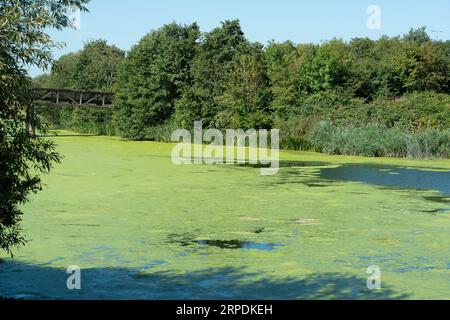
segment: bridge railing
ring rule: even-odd
[[[27,109],[26,124],[27,130],[30,135],[35,135],[34,112],[34,106],[33,102],[43,102],[58,105],[69,105],[77,107],[108,107],[112,105],[114,97],[114,93],[109,93],[93,91],[86,91],[65,89],[45,88],[31,88],[31,100]]]
[[[114,94],[110,93],[91,91],[87,91],[64,89],[42,88],[33,88],[32,91],[33,100],[38,101],[51,103],[56,105],[67,104],[83,107],[84,106],[93,106],[106,107],[111,106],[114,98]]]

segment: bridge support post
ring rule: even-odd
[[[35,123],[34,119],[35,117],[34,106],[32,102],[30,102],[27,107],[26,112],[26,128],[27,132],[30,136],[34,137],[36,133]]]

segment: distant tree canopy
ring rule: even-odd
[[[203,120],[205,124],[214,126],[220,119],[221,115],[226,111],[220,104],[219,99],[223,96],[232,73],[232,69],[237,57],[241,55],[249,44],[245,38],[238,21],[224,21],[221,27],[216,28],[209,33],[203,34],[202,38],[197,41],[197,47],[196,54],[193,59],[189,72],[192,78],[191,85],[183,87],[181,99],[178,101],[176,111],[176,121],[181,125],[185,127],[192,127],[194,120]]]
[[[77,53],[70,53],[62,56],[53,64],[52,69],[50,74],[43,75],[38,77],[34,79],[34,83],[41,87],[59,88],[72,89],[77,88],[77,81],[76,75],[77,67],[79,63],[80,59],[80,53],[76,52]]]
[[[199,27],[195,24],[184,26],[172,23],[147,35],[135,46],[131,50],[119,70],[115,103],[115,116],[117,127],[121,135],[127,138],[140,139],[145,139],[147,129],[168,121],[175,112],[175,104],[182,94],[183,89],[190,86],[192,82],[191,67],[198,50],[198,41],[200,34]]]
[[[409,93],[429,91],[450,94],[450,52],[448,43],[432,41],[424,28],[412,29],[402,37],[383,37],[376,41],[365,38],[356,38],[348,42],[336,39],[319,44],[270,43],[266,46],[250,42],[246,39],[238,21],[224,21],[221,26],[207,33],[201,34],[196,26],[167,25],[147,35],[128,55],[121,68],[117,86],[116,119],[122,135],[128,138],[145,139],[147,127],[169,123],[191,129],[195,120],[202,120],[205,126],[214,127],[270,128],[273,124],[274,114],[287,108],[299,108],[307,104],[332,107],[349,104],[355,101],[369,102],[380,99],[393,99]]]
[[[108,45],[105,40],[94,40],[86,43],[84,47],[81,51],[67,54],[60,57],[53,65],[50,74],[37,77],[34,80],[35,85],[42,87],[47,87],[86,90],[108,91],[112,91],[116,81],[119,66],[125,57],[125,52],[112,45]]]
[[[403,36],[393,37],[384,36],[377,40],[366,38],[355,38],[349,41],[334,39],[318,44],[295,44],[289,41],[282,43],[270,42],[266,45],[250,42],[245,36],[238,20],[222,22],[220,26],[207,33],[201,33],[197,24],[185,25],[171,23],[149,33],[124,56],[121,51],[101,40],[88,43],[82,51],[64,56],[54,65],[51,75],[37,78],[35,82],[74,88],[107,90],[113,86],[116,96],[113,114],[113,126],[118,134],[128,139],[160,139],[174,128],[192,129],[194,121],[203,121],[204,127],[225,128],[282,128],[285,135],[293,136],[295,141],[302,141],[307,133],[321,120],[339,121],[347,126],[360,126],[375,121],[390,126],[402,125],[409,130],[422,130],[427,127],[442,129],[450,126],[449,107],[447,97],[450,93],[450,41],[433,41],[424,28],[412,29]],[[426,101],[433,106],[433,112],[428,115],[416,101]],[[408,107],[419,118],[408,117]],[[339,115],[342,111],[348,119],[344,120]]]
[[[112,45],[108,45],[106,41],[102,40],[95,40],[87,43],[79,53],[78,64],[77,62],[75,73],[75,85],[78,89],[87,90],[112,91],[116,81],[118,69],[120,64],[125,57],[125,52]]]

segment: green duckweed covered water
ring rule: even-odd
[[[30,299],[341,299],[448,299],[450,295],[450,217],[447,193],[450,161],[413,161],[393,159],[370,159],[351,157],[337,157],[288,151],[281,153],[282,160],[292,164],[284,166],[276,176],[261,176],[259,169],[246,166],[173,165],[170,156],[172,145],[148,142],[127,142],[108,137],[57,137],[58,150],[66,157],[45,179],[47,187],[26,206],[23,227],[29,243],[17,251],[14,259],[5,259],[0,268],[0,296]],[[326,171],[351,165],[363,165],[402,179],[407,173],[395,169],[428,172],[439,179],[435,190],[417,190],[424,176],[418,178],[418,187],[385,185],[353,177],[330,176]],[[82,291],[69,291],[66,285],[66,268],[72,265],[80,266],[82,274]],[[368,291],[366,268],[377,264],[381,270],[382,290]]]

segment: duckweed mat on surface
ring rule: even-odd
[[[147,142],[128,142],[110,137],[59,137],[55,140],[65,158],[45,179],[47,187],[33,198],[31,203],[24,208],[24,232],[30,241],[27,246],[16,251],[15,260],[7,259],[0,265],[0,296],[29,299],[342,299],[448,299],[450,290],[450,219],[448,195],[442,193],[442,188],[427,184],[425,188],[411,184],[391,187],[363,179],[338,179],[323,175],[323,170],[334,170],[355,164],[376,165],[395,172],[395,167],[421,169],[426,177],[448,177],[450,161],[420,161],[329,156],[289,151],[281,152],[283,166],[277,176],[261,176],[258,168],[242,166],[173,165],[170,158],[172,145]],[[82,273],[82,291],[69,291],[66,286],[66,267],[78,265]],[[381,268],[382,290],[371,291],[367,289],[367,267],[375,265]],[[388,175],[395,181],[401,181],[403,173]],[[383,175],[389,171],[378,171]]]

